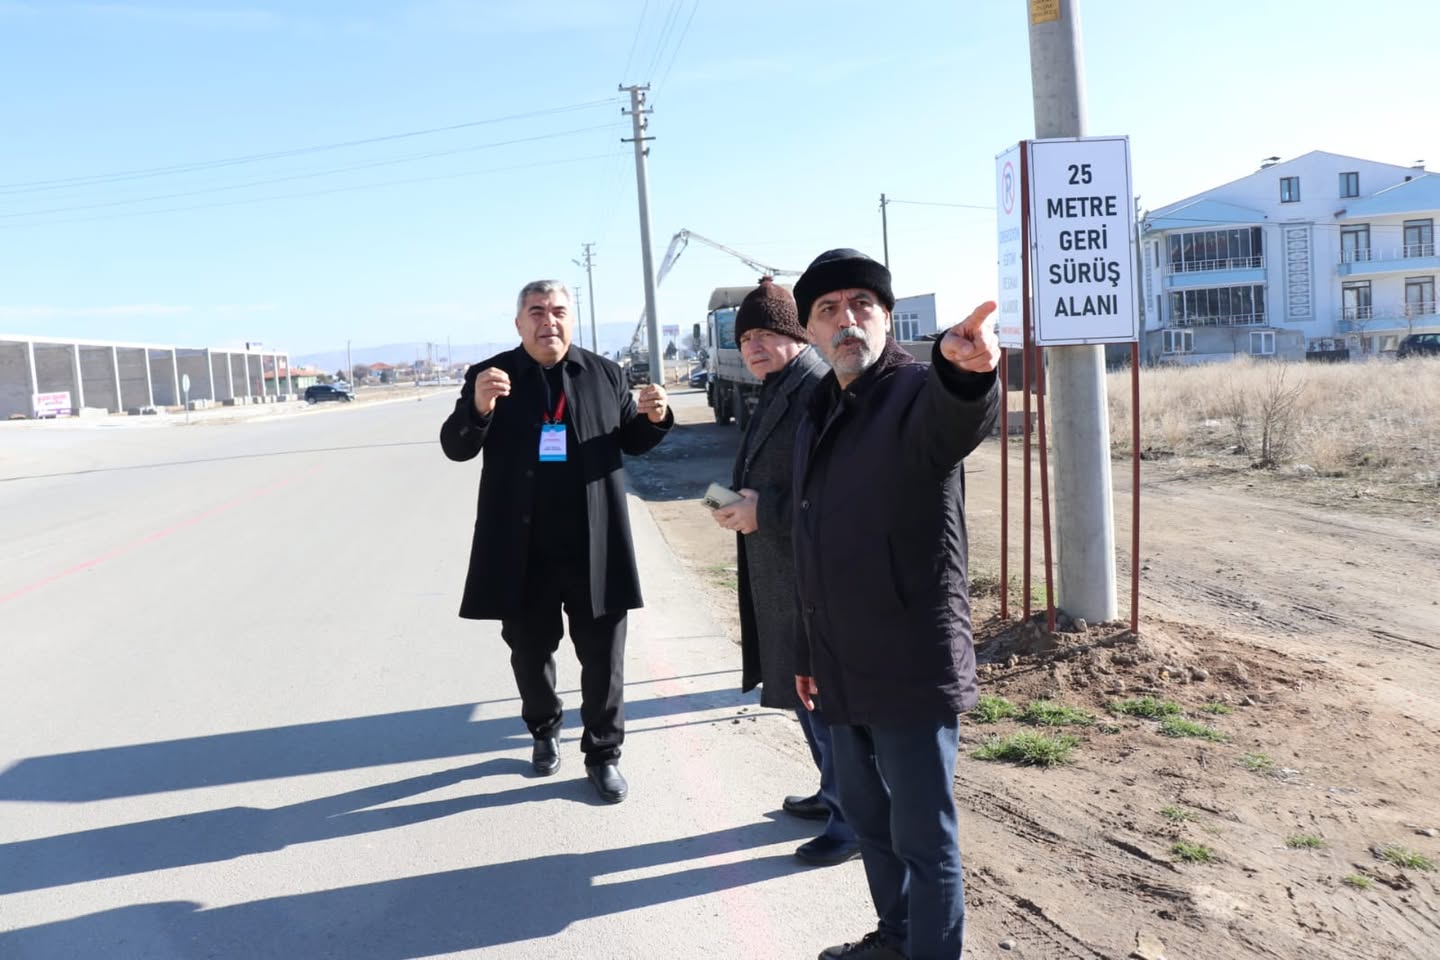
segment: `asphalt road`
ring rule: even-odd
[[[144,419],[0,426],[0,958],[333,958],[379,960],[434,956],[528,958],[809,957],[874,925],[860,865],[805,870],[790,854],[811,828],[778,812],[782,795],[812,789],[815,775],[794,721],[738,695],[738,650],[721,637],[638,497],[631,504],[648,606],[632,616],[627,673],[629,800],[602,805],[584,779],[575,726],[563,735],[564,764],[555,778],[534,779],[498,626],[456,619],[479,466],[445,461],[436,440],[448,396],[373,404],[327,405],[235,422]],[[559,683],[578,714],[578,668],[562,649]]]

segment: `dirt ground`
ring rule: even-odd
[[[1090,713],[1093,723],[1042,730],[1012,718],[988,725],[967,717],[956,783],[967,885],[969,955],[977,958],[1231,960],[1254,957],[1281,960],[1432,960],[1440,956],[1440,871],[1381,859],[1387,847],[1440,863],[1440,504],[1388,502],[1383,491],[1359,489],[1356,497],[1291,481],[1225,473],[1177,462],[1146,463],[1143,471],[1140,636],[1117,623],[1056,632],[999,619],[999,440],[986,443],[967,463],[972,576],[978,583],[975,616],[982,691],[1023,706],[1039,698]],[[716,620],[736,638],[734,546],[697,501],[707,482],[728,480],[738,432],[713,424],[702,393],[676,391],[676,433],[628,471],[678,556],[697,573]],[[1047,768],[981,761],[968,753],[992,737],[1034,730],[1078,736],[1072,763]],[[1165,736],[1158,721],[1114,713],[1111,704],[1144,695],[1174,703],[1186,718],[1209,726],[1217,740]],[[1129,615],[1129,467],[1114,464],[1123,617]],[[1012,446],[1011,574],[1019,574],[1019,452]],[[1204,849],[1212,862],[1186,861],[1176,844]],[[1035,586],[1043,585],[1037,528]]]

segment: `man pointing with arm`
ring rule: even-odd
[[[798,601],[804,629],[796,649],[796,691],[805,707],[821,705],[830,724],[841,809],[858,836],[879,926],[862,939],[823,950],[820,960],[959,960],[963,952],[964,906],[957,820],[953,794],[959,716],[978,699],[969,607],[962,461],[993,429],[999,412],[998,345],[989,317],[996,305],[986,303],[936,341],[929,364],[917,363],[890,338],[893,293],[888,269],[853,249],[837,249],[818,256],[794,286],[797,308],[811,339],[833,370],[816,388],[796,435],[792,494]]]

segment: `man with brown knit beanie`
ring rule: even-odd
[[[800,629],[796,610],[790,479],[795,429],[812,392],[826,368],[808,343],[791,293],[767,277],[743,299],[735,318],[735,334],[748,370],[762,382],[761,398],[740,445],[733,471],[733,488],[745,498],[741,502],[714,512],[718,525],[736,532],[742,643],[742,691],[761,686],[761,706],[795,712],[820,775],[820,788],[814,795],[785,797],[782,809],[797,817],[827,821],[823,833],[796,848],[796,857],[817,867],[842,863],[859,855],[858,843],[839,808],[828,727],[819,711],[804,711],[794,688],[795,665],[794,652]]]

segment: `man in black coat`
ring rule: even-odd
[[[649,384],[634,398],[618,365],[572,343],[573,321],[569,290],[557,280],[528,283],[519,294],[515,323],[522,345],[470,367],[454,410],[441,428],[441,446],[449,459],[465,462],[484,452],[471,557],[460,612],[462,618],[499,620],[522,703],[522,717],[533,737],[532,766],[539,775],[551,775],[559,768],[558,736],[562,725],[562,703],[556,692],[554,654],[563,635],[562,606],[581,667],[583,749],[587,776],[605,801],[621,802],[629,789],[617,766],[624,736],[623,669],[627,611],[643,605],[626,506],[622,454],[642,454],[658,444],[675,422],[662,385]]]
[[[793,815],[827,821],[822,833],[796,848],[796,857],[809,864],[826,867],[858,857],[858,843],[839,806],[828,726],[821,712],[802,709],[795,691],[795,647],[801,627],[796,609],[791,489],[795,432],[814,388],[827,370],[809,343],[791,293],[766,278],[743,299],[735,317],[735,335],[748,370],[762,381],[760,401],[737,453],[732,482],[743,501],[716,511],[713,518],[723,528],[736,531],[742,650],[742,690],[761,686],[761,706],[795,711],[820,774],[820,789],[812,796],[786,796],[782,808]]]
[[[929,364],[918,363],[889,338],[894,298],[888,269],[853,249],[838,249],[820,255],[795,284],[795,298],[811,339],[833,368],[814,393],[797,433],[793,485],[798,602],[805,631],[797,649],[797,692],[806,707],[821,701],[831,727],[841,805],[859,840],[879,927],[860,940],[824,950],[821,960],[959,960],[963,951],[964,901],[953,781],[958,748],[958,716],[977,700],[968,590],[962,461],[992,430],[999,414],[998,341],[988,317],[996,305],[987,302],[936,340]]]

